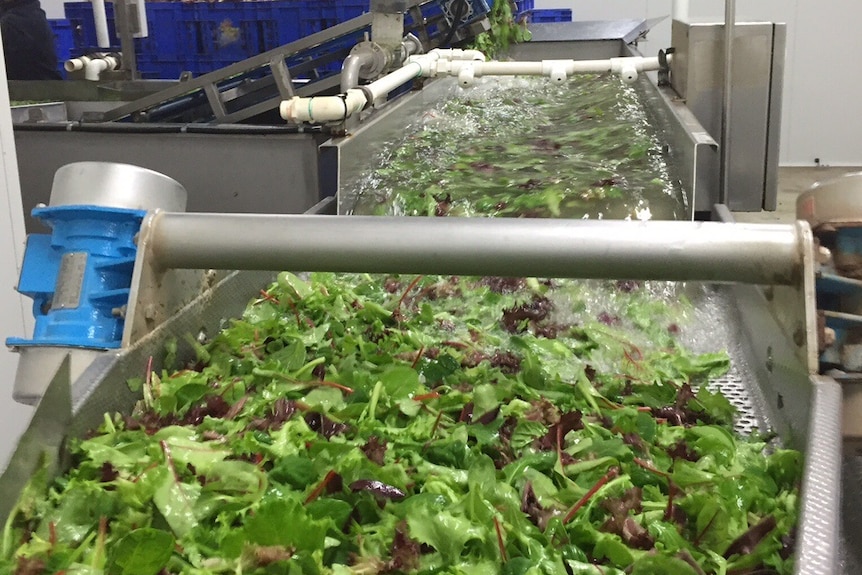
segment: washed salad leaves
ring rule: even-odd
[[[692,355],[677,338],[688,307],[683,298],[647,283],[314,274],[306,279],[285,273],[181,370],[141,374],[142,399],[131,413],[108,416],[100,429],[71,445],[72,469],[48,485],[40,475],[25,493],[3,531],[0,571],[15,574],[60,573],[148,575],[213,573],[337,575],[406,574],[717,574],[791,573],[801,456],[733,433],[733,407],[702,384],[729,367],[726,354]]]
[[[641,94],[633,87],[622,84],[615,75],[576,75],[560,86],[541,78],[486,77],[468,90],[458,90],[427,109],[409,123],[403,136],[387,143],[368,172],[345,188],[356,190],[342,199],[343,209],[357,214],[445,216],[549,217],[607,219],[677,219],[687,217],[681,191],[674,184],[656,130],[649,124]]]
[[[207,344],[188,338],[196,358],[180,369],[144,373],[128,383],[142,398],[131,413],[107,415],[101,428],[71,444],[69,473],[51,482],[43,468],[22,493],[0,539],[0,572],[21,575],[51,574],[522,575],[744,575],[791,572],[802,456],[733,432],[734,407],[705,383],[729,369],[725,353],[693,354],[679,340],[689,308],[679,288],[646,282],[581,282],[524,278],[417,277],[283,273],[239,317]],[[607,76],[582,76],[561,88],[510,78],[505,99],[491,80],[428,112],[361,185],[357,212],[439,216],[458,215],[609,217],[675,216],[681,207],[633,92]],[[177,357],[177,342],[168,342],[168,357]]]

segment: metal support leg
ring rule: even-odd
[[[724,77],[722,107],[722,134],[720,146],[721,166],[719,203],[728,205],[731,163],[731,112],[733,43],[735,26],[735,0],[725,0],[724,57]]]
[[[121,69],[126,70],[132,80],[140,79],[140,75],[137,68],[135,47],[134,40],[134,31],[138,28],[132,24],[132,16],[137,17],[137,12],[129,9],[129,6],[125,0],[114,0],[116,14],[117,32],[120,37],[122,56]]]

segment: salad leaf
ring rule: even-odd
[[[169,533],[161,530],[150,528],[141,528],[130,532],[117,541],[111,548],[106,565],[106,571],[120,575],[150,575],[160,572],[167,564],[173,554],[175,541]]]

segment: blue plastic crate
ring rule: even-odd
[[[59,72],[65,77],[64,61],[77,56],[75,52],[74,33],[72,24],[67,19],[53,19],[48,21],[54,35],[55,43],[55,49],[57,56]]]
[[[254,15],[241,3],[196,3],[193,18],[184,18],[179,22],[181,45],[179,55],[185,56],[196,55],[213,60],[238,61],[259,53],[259,47],[255,33],[256,24]]]
[[[181,32],[182,28],[181,23],[195,19],[196,15],[195,5],[176,2],[148,2],[146,7],[148,26],[148,37],[136,40],[136,50],[138,54],[170,62],[179,59],[186,49]]]
[[[291,42],[363,14],[368,8],[368,0],[265,0],[258,1],[209,3],[151,2],[146,4],[149,34],[148,38],[136,39],[136,55],[150,68],[146,73],[174,75],[178,61],[188,62],[196,73],[212,70]],[[92,5],[88,2],[66,2],[65,9],[72,30],[75,50],[80,54],[97,49]],[[113,51],[119,49],[114,22],[113,4],[106,3],[106,12]],[[349,40],[354,44],[362,39],[359,35]]]
[[[146,55],[141,55],[137,57],[137,68],[143,79],[177,79],[184,70],[184,65],[182,61],[169,61]]]
[[[271,10],[270,20],[274,23],[274,38],[278,45],[285,44],[321,31],[353,18],[357,17],[368,11],[369,5],[367,0],[278,0],[271,2],[260,2],[255,4],[268,5]]]
[[[301,37],[301,28],[300,19],[302,12],[302,7],[296,2],[280,0],[269,2],[247,2],[249,10],[254,9],[256,17],[255,24],[259,43],[267,50],[296,40]]]
[[[92,5],[90,2],[68,2],[64,4],[66,18],[70,23],[73,29],[74,44],[77,51],[82,53],[98,48]],[[109,38],[112,50],[119,50],[119,42],[114,24],[113,3],[105,2]]]
[[[192,56],[186,59],[166,60],[143,56],[138,59],[138,69],[144,79],[178,79],[183,72],[191,72],[195,77],[223,68],[235,62],[231,60],[218,60]]]
[[[572,9],[537,9],[525,13],[527,16],[529,21],[535,23],[572,22]]]
[[[148,37],[135,40],[136,54],[141,55],[175,59],[185,50],[180,33],[182,21],[194,21],[196,17],[195,5],[176,2],[152,2],[146,4],[148,27]],[[97,44],[92,6],[90,2],[66,2],[64,6],[67,18],[72,25],[76,50],[82,53],[89,50],[97,50]],[[113,4],[109,2],[105,5],[111,49],[120,50],[120,42],[116,32]]]

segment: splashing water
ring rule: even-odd
[[[346,195],[355,214],[393,215],[539,217],[614,219],[676,219],[685,216],[681,192],[670,179],[657,136],[649,124],[637,91],[610,75],[579,75],[560,87],[541,78],[483,78],[474,88],[458,92],[410,121],[403,140],[390,142],[378,156],[375,166],[366,172]]]

